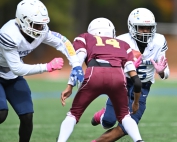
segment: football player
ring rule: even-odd
[[[88,33],[84,33],[75,38],[73,44],[81,63],[85,62],[87,66],[85,73],[84,80],[79,89],[73,101],[72,106],[66,117],[61,125],[60,132],[57,142],[66,142],[71,134],[74,128],[75,124],[77,124],[82,114],[89,104],[101,94],[107,94],[113,103],[116,115],[117,120],[124,126],[126,130],[133,140],[135,142],[141,142],[142,140],[136,123],[130,116],[128,108],[128,101],[125,76],[123,69],[124,67],[130,78],[133,82],[134,90],[134,102],[132,105],[132,113],[134,113],[138,110],[139,104],[139,100],[141,88],[141,81],[137,75],[135,67],[133,63],[133,54],[131,49],[127,43],[121,40],[115,39],[115,30],[114,26],[111,21],[105,18],[96,18],[89,24],[88,29]],[[61,93],[61,99],[62,105],[65,105],[65,100],[71,95],[72,91],[72,81],[70,80],[66,89]]]
[[[133,10],[130,14],[128,18],[128,25],[129,33],[124,34],[117,37],[117,39],[122,40],[128,43],[133,51],[135,58],[142,56],[142,61],[137,69],[137,73],[142,82],[142,86],[141,95],[139,101],[139,110],[135,114],[131,114],[131,116],[136,122],[138,124],[146,108],[146,100],[148,96],[150,89],[151,85],[155,82],[155,73],[159,74],[160,78],[164,80],[168,78],[169,74],[169,69],[165,55],[165,53],[168,49],[167,44],[165,37],[161,34],[156,33],[156,25],[155,18],[152,12],[145,8],[138,8]],[[106,107],[95,113],[93,118],[91,122],[93,126],[100,124],[106,129],[108,129],[114,126],[116,122],[116,117],[112,103],[111,99],[108,99],[106,103]],[[117,127],[109,130],[100,137],[94,141],[96,142],[113,142],[128,134],[125,128],[120,122]],[[126,81],[127,79],[127,85],[129,101],[129,106],[131,112],[132,109],[132,104],[134,100],[133,91],[133,83],[131,79],[127,76]]]
[[[63,65],[63,58],[55,58],[48,63],[42,64],[37,64],[31,65],[23,63],[22,58],[26,56],[42,43],[47,44],[54,47],[58,50],[65,54],[70,63],[72,67],[71,78],[76,83],[77,81],[82,82],[83,80],[83,74],[81,66],[79,60],[76,55],[75,51],[70,41],[65,37],[59,33],[55,33],[49,30],[47,24],[50,20],[48,15],[48,11],[42,2],[38,0],[23,0],[17,5],[16,14],[16,18],[8,21],[6,24],[4,24],[0,30],[0,123],[4,122],[8,114],[8,108],[7,101],[9,102],[19,117],[20,121],[19,134],[19,142],[29,142],[31,136],[33,125],[32,119],[33,115],[33,105],[31,97],[31,92],[29,87],[26,81],[22,76],[28,75],[39,74],[45,72],[51,72],[55,70],[60,70]]]

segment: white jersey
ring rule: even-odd
[[[155,81],[154,77],[155,75],[155,69],[153,65],[151,64],[150,59],[153,59],[155,61],[159,61],[162,56],[165,56],[165,53],[167,50],[168,49],[166,40],[164,36],[160,34],[156,33],[154,36],[153,40],[149,43],[148,43],[146,48],[145,49],[143,54],[142,55],[142,61],[143,61],[137,69],[137,73],[142,82],[146,82],[151,81],[153,84]],[[122,40],[126,42],[130,45],[131,49],[136,51],[140,52],[140,51],[135,40],[133,39],[129,33],[128,33],[121,35],[116,38]],[[169,70],[168,66],[165,70],[165,80],[168,76],[169,74]]]
[[[16,76],[21,76],[34,74],[41,73],[47,71],[47,69],[46,64],[37,64],[33,65],[25,64],[23,63],[22,58],[29,54],[31,52],[42,43],[47,44],[55,48],[65,54],[68,59],[70,64],[73,67],[80,65],[79,61],[77,57],[73,47],[69,40],[65,37],[58,33],[48,31],[45,36],[44,36],[34,39],[34,41],[30,43],[24,38],[15,19],[13,19],[6,23],[0,30],[0,77],[7,79],[12,79],[18,77]]]

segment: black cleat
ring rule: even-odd
[[[94,116],[91,121],[91,124],[94,126],[96,126],[100,124],[101,123],[97,123],[94,118]]]
[[[93,119],[92,117],[91,124],[94,126],[96,126],[100,124],[100,120],[103,113],[104,115],[105,109],[104,107],[103,109],[102,109],[94,114]]]

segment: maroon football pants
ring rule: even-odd
[[[126,80],[124,74],[123,69],[118,67],[88,67],[86,70],[85,77],[84,81],[77,93],[73,101],[72,107],[71,107],[70,111],[72,115],[74,115],[77,121],[78,122],[81,116],[89,104],[96,98],[100,95],[103,94],[107,94],[109,97],[113,105],[116,115],[117,119],[121,124],[121,122],[125,115],[129,114],[128,103],[127,91],[126,86]]]

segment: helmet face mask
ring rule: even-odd
[[[37,38],[44,35],[48,31],[47,24],[50,20],[48,16],[48,12],[46,8],[43,3],[38,0],[23,0],[18,4],[16,12],[16,17],[17,21],[20,26],[21,30],[29,36],[33,38]],[[43,27],[41,28],[34,28],[36,27]]]
[[[154,26],[140,26],[136,25],[135,28],[136,29],[135,33],[135,37],[133,38],[137,38],[135,39],[143,43],[147,43],[151,41],[153,37],[153,33],[156,33],[152,30],[154,30]],[[143,30],[139,30],[143,28],[142,27],[146,27],[146,29],[149,29],[148,32],[143,32]]]
[[[36,38],[45,34],[47,30],[46,24],[36,23],[33,21],[34,22],[29,22],[29,20],[26,20],[26,25],[27,25],[25,29],[25,34],[27,31],[28,35],[29,35],[33,37],[34,38]],[[37,27],[41,27],[42,28],[37,28]]]
[[[108,37],[115,38],[115,28],[112,22],[109,20],[105,18],[97,18],[93,20],[92,20],[89,25],[88,27],[88,31],[87,29],[88,33],[89,33],[93,35],[105,37]]]
[[[155,18],[152,12],[147,9],[143,8],[138,8],[134,10],[130,13],[128,20],[128,26],[129,32],[132,37],[133,38],[138,41],[144,43],[148,43],[152,41],[155,33],[156,33],[156,25],[157,25],[155,21]],[[140,28],[141,27],[145,27],[149,29],[149,32],[143,32],[139,30]]]

